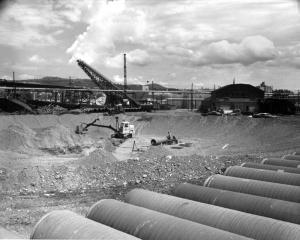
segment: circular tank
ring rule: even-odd
[[[245,193],[260,196],[267,197],[289,201],[300,203],[300,188],[297,186],[275,183],[268,182],[256,180],[246,179],[227,176],[219,175],[212,175],[205,181],[204,186],[209,187],[227,190],[237,192]]]
[[[134,189],[126,195],[125,201],[131,204],[185,219],[234,233],[259,240],[266,240],[270,239],[275,240],[281,240],[296,239],[300,234],[300,226],[296,224],[281,221],[265,217],[255,215],[217,206],[199,202],[197,202],[181,198],[140,189]]]

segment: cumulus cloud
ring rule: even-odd
[[[278,67],[279,66],[284,66],[282,65],[298,68],[300,68],[300,44],[297,44],[293,45],[285,47],[281,47],[278,52],[278,58],[268,62],[267,65],[268,66]]]
[[[198,65],[221,64],[225,64],[240,63],[244,65],[248,65],[260,61],[265,61],[273,59],[277,56],[277,51],[272,41],[262,36],[250,36],[245,38],[239,43],[231,43],[226,40],[223,40],[218,42],[214,42],[210,44],[205,48],[197,52],[192,60],[193,64]]]
[[[31,62],[39,64],[41,63],[45,63],[46,61],[46,60],[38,55],[34,55],[30,57],[29,60]]]
[[[56,37],[62,33],[66,29],[71,28],[71,23],[76,23],[86,19],[91,8],[92,4],[96,0],[83,0],[79,1],[75,0],[51,0],[47,1],[31,0],[11,0],[10,4],[6,4],[0,16],[1,23],[0,28],[0,43],[17,47],[21,47],[29,45],[42,47],[57,44],[57,40]]]
[[[8,75],[13,70],[21,72],[33,71],[40,75],[45,74],[42,66],[28,60],[28,53],[49,56],[65,60],[64,52],[59,50],[65,49],[72,61],[80,58],[93,65],[96,69],[105,66],[107,75],[122,74],[114,68],[121,69],[123,65],[123,53],[127,52],[127,59],[131,76],[143,75],[145,79],[166,79],[176,86],[190,87],[193,75],[206,84],[219,79],[219,85],[223,84],[220,79],[228,78],[230,83],[238,69],[244,69],[240,75],[244,81],[252,78],[246,75],[260,67],[260,72],[274,70],[274,66],[300,72],[300,58],[297,45],[300,34],[299,12],[296,7],[296,0],[292,1],[280,0],[276,1],[266,0],[220,0],[210,1],[188,0],[176,0],[168,1],[146,0],[133,1],[129,0],[116,0],[112,1],[104,0],[50,0],[46,1],[34,0],[13,0],[11,5],[7,5],[0,14],[0,51],[13,53],[5,54],[11,63],[2,74]],[[64,66],[56,60],[52,60],[55,66],[47,71],[64,74],[66,68],[80,72],[75,64]],[[205,67],[209,68],[203,76],[196,74],[199,69],[205,73]],[[26,66],[35,69],[17,70]],[[149,63],[155,70],[146,67]],[[173,77],[171,72],[176,72],[177,76]],[[291,71],[284,74],[296,74]],[[131,78],[136,81],[141,78]],[[31,46],[33,50],[26,47]],[[16,64],[18,68],[12,65]]]
[[[144,81],[144,80],[142,76],[137,76],[139,77],[131,77],[127,78],[127,83],[130,84],[145,84],[143,83]],[[123,84],[124,82],[124,78],[122,76],[118,75],[114,75],[113,78],[114,82],[118,83],[119,84]]]
[[[173,73],[169,73],[170,77],[174,79],[175,77],[176,79],[177,75],[174,71]]]
[[[95,1],[93,8],[98,9],[92,15],[88,21],[89,25],[84,33],[80,34],[70,48],[66,52],[72,55],[71,62],[79,58],[84,60],[89,63],[93,63],[94,61],[108,58],[112,58],[113,55],[117,55],[118,51],[116,49],[121,43],[126,44],[130,44],[137,41],[143,35],[145,28],[145,15],[143,11],[132,8],[126,7],[125,0],[117,0],[113,1]],[[124,52],[126,48],[121,51]]]
[[[189,57],[193,55],[194,51],[190,49],[179,46],[173,45],[167,45],[165,48],[166,54],[171,55],[176,55]]]
[[[49,2],[44,4],[39,3],[26,3],[16,0],[5,8],[0,17],[1,22],[0,29],[0,43],[17,47],[21,47],[26,46],[30,44],[30,46],[42,46],[53,45],[58,43],[52,34],[46,30],[52,29],[63,28],[67,27],[66,23],[63,16],[61,16],[59,12],[52,11],[52,6]]]
[[[7,75],[3,75],[2,77],[1,75],[1,79],[8,80],[12,80],[12,77]]]
[[[118,55],[111,57],[107,57],[105,60],[105,64],[107,67],[114,68],[123,68],[124,62],[123,58],[123,54],[118,54]]]
[[[139,49],[135,49],[127,54],[127,58],[129,63],[131,63],[135,65],[141,66],[145,66],[149,64],[151,60],[149,55],[147,51]]]
[[[119,84],[123,84],[124,82],[124,78],[119,75],[114,75],[113,78],[114,82],[118,83]]]
[[[81,1],[75,0],[53,0],[53,9],[61,16],[72,22],[78,22],[84,18],[85,16],[86,11],[91,11],[94,0],[79,0]]]
[[[126,54],[126,58],[127,62],[128,63],[139,66],[144,66],[148,65],[151,61],[151,59],[147,51],[139,49],[134,49],[136,50],[131,51]],[[105,61],[105,65],[108,67],[115,68],[123,68],[124,62],[124,55],[125,54],[121,53],[117,55],[112,57],[107,57]]]
[[[22,80],[34,79],[35,77],[33,75],[29,74],[22,74],[18,75],[18,78]]]
[[[51,11],[51,6],[49,5],[41,5],[38,7],[33,5],[25,4],[18,2],[16,3],[11,5],[5,12],[3,18],[5,20],[11,20],[22,23],[23,26],[30,27],[40,26],[51,27],[63,27],[64,25],[64,21],[60,18],[57,16],[55,12]]]

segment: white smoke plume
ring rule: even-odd
[[[87,19],[88,25],[84,33],[80,34],[70,48],[67,49],[67,53],[71,54],[70,63],[80,58],[90,64],[100,60],[104,62],[106,58],[110,58],[126,51],[124,48],[140,41],[142,37],[146,27],[145,14],[141,11],[126,6],[126,0],[121,0],[109,1],[103,0],[93,1],[90,13],[90,17]]]

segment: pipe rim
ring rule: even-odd
[[[33,239],[33,236],[39,224],[46,219],[46,218],[55,213],[63,211],[70,212],[67,210],[54,210],[46,214],[41,218],[40,219],[34,226],[31,232],[29,239]]]
[[[209,187],[210,182],[213,180],[214,176],[215,175],[212,175],[206,179],[203,185],[205,187]]]
[[[261,164],[265,164],[265,160],[266,161],[269,159],[267,158],[263,159],[261,162]]]
[[[86,215],[84,216],[89,219],[89,216],[92,211],[99,203],[104,201],[107,200],[115,200],[113,199],[102,199],[98,201],[91,206],[88,211]]]
[[[124,197],[125,203],[128,203],[129,196],[130,194],[135,192],[146,191],[145,189],[139,188],[135,188],[133,189],[132,189],[128,192],[126,193]]]
[[[228,166],[223,174],[224,176],[228,176],[227,175],[230,170],[231,169],[235,166],[230,166],[229,168]]]

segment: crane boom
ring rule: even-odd
[[[79,66],[90,78],[100,89],[107,90],[122,90],[116,86],[113,82],[100,73],[83,61],[81,60],[77,60],[77,63]],[[124,92],[111,92],[109,93],[105,93],[108,95],[109,99],[113,101],[117,98],[120,100],[125,98],[129,100],[130,105],[133,107],[138,107],[141,105],[138,103]]]

